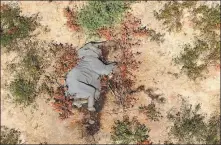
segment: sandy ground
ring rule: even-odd
[[[165,33],[165,39],[164,43],[159,45],[155,42],[151,42],[146,39],[142,39],[142,44],[138,47],[132,48],[136,51],[143,52],[136,58],[142,62],[139,70],[134,73],[138,76],[136,86],[143,85],[147,88],[157,88],[163,95],[166,99],[166,104],[157,104],[157,106],[165,117],[167,112],[173,107],[179,107],[181,101],[180,94],[192,104],[202,103],[202,112],[209,114],[215,111],[219,112],[220,102],[219,98],[220,94],[220,70],[212,66],[210,67],[205,79],[195,82],[190,81],[185,75],[179,74],[177,79],[172,73],[180,73],[180,67],[173,65],[172,58],[179,54],[181,50],[179,46],[193,40],[193,30],[184,16],[184,24],[183,32],[170,34],[165,32],[162,24],[155,19],[153,15],[153,10],[161,8],[162,4],[158,2],[140,2],[132,5],[132,13],[142,20],[142,25],[146,25],[156,31]],[[4,70],[7,61],[13,58],[14,54],[10,54],[12,57],[2,54],[1,57],[1,77],[2,81],[1,96],[1,125],[19,129],[22,133],[22,137],[25,143],[38,143],[42,142],[53,143],[88,143],[81,135],[81,130],[70,124],[70,121],[80,116],[77,113],[71,118],[64,121],[59,121],[57,112],[53,111],[49,103],[45,101],[46,97],[43,95],[38,97],[34,106],[27,107],[23,110],[13,105],[7,98],[7,92],[4,88],[4,84],[10,76]],[[63,14],[63,8],[68,6],[72,7],[76,6],[81,7],[85,2],[71,2],[67,1],[63,2],[39,2],[23,1],[18,3],[21,8],[24,15],[30,15],[39,13],[39,22],[44,26],[34,33],[38,33],[37,39],[44,40],[49,42],[54,41],[60,43],[70,43],[77,47],[79,47],[89,40],[83,35],[69,30],[66,25],[66,19]],[[148,104],[152,101],[143,92],[135,94],[138,99],[134,107],[125,112],[119,107],[114,104],[114,97],[109,94],[101,116],[101,130],[95,137],[96,143],[111,143],[110,136],[111,127],[116,119],[120,119],[124,114],[128,114],[132,117],[138,114],[138,107],[142,104]],[[167,128],[170,124],[165,118],[157,122],[150,122],[143,114],[139,114],[138,118],[140,122],[145,123],[151,130],[149,135],[151,140],[155,143],[163,143],[167,138]],[[49,30],[47,31],[43,30],[46,26]],[[114,107],[116,111],[113,113]],[[183,33],[185,31],[186,35]]]

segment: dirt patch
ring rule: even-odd
[[[180,73],[180,67],[173,64],[172,58],[179,54],[181,50],[180,45],[188,42],[192,42],[194,36],[192,27],[185,21],[182,32],[168,34],[163,28],[162,24],[155,19],[153,15],[153,10],[161,8],[162,3],[156,2],[143,2],[133,3],[131,13],[136,17],[141,19],[141,25],[154,29],[159,32],[165,33],[165,42],[159,45],[155,42],[152,42],[145,38],[141,39],[141,45],[131,48],[135,53],[138,51],[142,53],[135,58],[141,62],[138,69],[133,73],[136,77],[135,88],[143,84],[147,88],[153,88],[158,90],[167,101],[163,104],[156,103],[156,107],[160,109],[160,111],[164,117],[159,121],[155,122],[148,120],[144,114],[140,114],[138,107],[142,105],[149,105],[152,101],[145,92],[134,93],[133,96],[137,100],[130,109],[124,110],[122,106],[117,105],[114,96],[109,92],[106,97],[105,104],[101,112],[100,118],[101,129],[94,137],[95,143],[112,143],[110,139],[111,133],[111,128],[115,120],[120,119],[126,114],[131,118],[136,116],[141,123],[145,123],[150,130],[150,140],[155,143],[163,143],[167,138],[167,127],[171,125],[165,117],[168,111],[173,107],[179,107],[181,100],[181,96],[185,98],[192,104],[201,103],[203,113],[211,114],[214,110],[219,113],[220,102],[219,98],[220,94],[220,69],[216,66],[211,66],[205,79],[195,82],[190,81],[186,76]],[[70,143],[74,144],[89,143],[82,135],[82,129],[74,123],[77,119],[84,116],[76,110],[73,112],[73,116],[63,121],[59,120],[57,112],[54,111],[50,104],[52,102],[45,102],[48,96],[42,95],[37,97],[35,104],[26,108],[21,111],[19,107],[15,107],[8,99],[8,92],[5,88],[5,83],[9,81],[12,76],[4,70],[7,62],[17,56],[11,52],[9,55],[1,54],[1,76],[2,80],[1,97],[1,109],[2,125],[21,130],[22,137],[24,142],[29,144],[34,143],[46,142],[52,144],[66,144]],[[86,2],[68,2],[70,1],[60,2],[56,1],[50,2],[46,1],[42,2],[29,2],[22,1],[17,3],[21,7],[23,15],[30,15],[39,13],[39,21],[42,26],[36,31],[37,39],[49,42],[53,41],[59,43],[69,43],[78,48],[88,41],[87,37],[83,34],[71,31],[66,25],[67,19],[64,15],[63,11],[67,6],[80,8]],[[185,17],[189,16],[186,13]]]

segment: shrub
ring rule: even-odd
[[[158,12],[154,11],[154,16],[155,14],[156,19],[163,21],[163,23],[167,28],[169,32],[174,31],[181,31],[182,27],[181,21],[184,9],[187,9],[191,14],[191,20],[194,24],[194,28],[200,30],[200,35],[195,38],[194,46],[187,44],[183,45],[184,51],[174,60],[178,64],[183,64],[182,72],[186,73],[189,78],[194,80],[199,77],[202,77],[202,72],[207,69],[207,66],[211,63],[219,63],[220,55],[220,34],[217,33],[220,27],[220,5],[218,4],[214,6],[210,7],[206,5],[201,5],[196,7],[196,2],[190,1],[182,2],[174,1],[170,1],[164,5],[163,9]]]
[[[137,28],[139,29],[135,30],[135,36],[149,36],[147,37],[151,40],[149,41],[155,41],[159,44],[164,42],[164,38],[163,38],[165,34],[162,34],[158,32],[158,33],[154,30],[150,28],[146,28],[146,25],[145,27]]]
[[[146,113],[147,118],[151,120],[152,121],[159,121],[159,118],[162,118],[162,115],[161,114],[157,109],[154,103],[152,103],[147,106],[140,106],[139,108],[140,112],[144,113],[145,115]]]
[[[81,9],[77,16],[77,20],[80,25],[88,30],[92,32],[99,29],[99,28],[112,26],[116,23],[120,21],[124,12],[128,9],[128,6],[122,1],[91,1],[82,9]]]
[[[133,143],[142,142],[148,139],[148,134],[150,130],[143,124],[141,124],[135,119],[134,118],[131,122],[128,117],[124,117],[123,121],[118,120],[116,121],[114,126],[113,127],[113,135],[111,136],[114,143],[125,144]]]
[[[38,41],[26,39],[22,40],[24,41],[19,42],[19,44],[11,49],[16,50],[21,59],[17,65],[17,68],[18,70],[29,78],[36,81],[41,77],[39,76],[43,73],[43,69],[47,67],[45,66],[49,66],[48,57],[50,57],[51,53],[50,50],[46,50],[49,48],[50,49],[53,47],[50,45],[46,44],[42,41]]]
[[[184,51],[178,57],[174,59],[176,64],[182,64],[182,72],[186,73],[189,78],[195,80],[195,79],[203,76],[202,73],[205,70],[207,70],[207,67],[209,63],[211,63],[215,62],[219,60],[220,56],[219,51],[220,53],[220,42],[215,40],[212,40],[215,42],[210,42],[203,40],[196,39],[193,46],[192,46],[189,44],[185,44],[183,49]]]
[[[206,68],[206,64],[198,64],[199,58],[202,52],[209,48],[207,43],[203,41],[197,40],[192,48],[190,44],[185,44],[183,49],[185,50],[180,54],[180,56],[175,59],[175,62],[178,64],[183,64],[182,69],[183,72],[187,74],[188,77],[195,80],[198,77],[202,76],[201,74],[204,69]]]
[[[23,38],[27,37],[31,31],[35,30],[36,24],[34,21],[34,18],[30,17],[21,16],[20,13],[21,12],[19,7],[14,7],[7,5],[2,5],[1,8],[1,32],[0,30],[1,38],[1,44],[2,46],[6,46],[13,42],[18,38],[22,39]]]
[[[13,129],[11,129],[5,126],[1,126],[1,134],[0,143],[3,144],[20,144],[21,142],[20,138],[19,140],[20,135],[20,131]]]
[[[174,31],[178,32],[181,31],[182,27],[181,18],[182,20],[183,14],[183,10],[186,8],[190,8],[196,4],[196,2],[190,1],[183,2],[173,1],[168,1],[164,6],[159,12],[155,11],[154,12],[154,16],[155,16],[157,20],[163,21],[163,26],[164,24],[169,32]]]
[[[183,101],[180,111],[172,113],[168,113],[168,119],[173,122],[173,126],[170,129],[170,134],[178,140],[178,142],[187,144],[200,143],[209,143],[207,144],[219,143],[220,141],[219,135],[220,121],[218,117],[211,117],[208,122],[205,119],[206,115],[202,114],[199,113],[200,108],[200,104],[196,105],[194,108],[185,101]]]
[[[73,10],[71,11],[69,7],[68,7],[64,9],[64,14],[67,19],[67,26],[73,31],[80,31],[81,29],[80,25],[77,24],[77,13]]]
[[[10,90],[14,98],[14,101],[19,104],[30,105],[28,104],[32,103],[35,98],[36,94],[35,93],[36,83],[33,82],[25,79],[23,78],[19,75],[15,78],[15,80],[11,82],[10,86]]]
[[[158,34],[155,30],[151,29],[148,29],[148,32],[150,37],[150,41],[155,41],[159,44],[164,42],[164,38],[163,38],[165,34],[162,34],[158,32]]]
[[[183,65],[182,70],[185,74],[186,73],[189,78],[194,80],[199,77],[202,77],[202,72],[207,69],[207,66],[212,63],[219,63],[220,59],[220,35],[216,32],[219,30],[220,24],[220,6],[218,5],[215,6],[210,8],[206,5],[201,5],[198,7],[193,9],[193,18],[192,20],[194,24],[194,28],[200,30],[200,35],[196,37],[195,41],[193,46],[186,44],[183,46],[184,50],[180,55],[180,56],[175,59],[175,62]]]
[[[119,44],[120,48],[121,46],[121,51],[117,57],[121,59],[118,64],[118,71],[114,72],[113,76],[109,81],[109,86],[114,93],[115,91],[115,95],[118,99],[118,103],[119,103],[125,107],[130,107],[132,102],[131,101],[135,99],[129,99],[130,95],[130,93],[135,82],[133,78],[136,78],[132,75],[131,71],[136,69],[139,68],[139,64],[140,64],[135,58],[135,53],[130,50],[129,51],[129,46],[128,48],[123,46]]]
[[[37,53],[35,49],[32,49],[28,50],[28,51],[23,58],[22,62],[21,63],[22,68],[25,74],[26,72],[28,77],[29,75],[33,81],[34,79],[35,81],[39,79],[42,72],[43,58],[39,55]]]
[[[71,115],[73,115],[72,111],[72,107],[73,99],[69,99],[71,98],[65,96],[65,92],[64,87],[58,87],[55,93],[54,94],[53,99],[54,97],[55,102],[52,103],[53,108],[58,112],[59,112],[59,118],[62,120],[67,118]]]
[[[66,45],[62,44],[54,44],[55,48],[59,50],[59,49],[63,51],[59,52],[62,54],[58,59],[56,62],[56,65],[54,66],[56,70],[55,69],[56,77],[64,77],[68,71],[69,71],[74,68],[77,64],[79,60],[78,58],[78,54],[77,53],[76,48],[71,45],[65,44]]]
[[[200,30],[205,34],[209,33],[214,30],[219,30],[220,26],[220,5],[218,4],[210,8],[209,6],[205,5],[201,5],[195,9],[193,11],[193,15],[194,15],[192,20],[194,23],[195,28]]]
[[[161,103],[161,104],[165,103],[166,99],[164,97],[160,97],[163,95],[158,93],[157,93],[153,90],[155,89],[149,88],[143,91],[149,96],[147,97],[149,97],[153,100],[151,101],[156,101],[157,103]]]
[[[16,50],[18,57],[12,61],[8,64],[7,65],[8,69],[7,71],[13,75],[15,75],[15,79],[10,83],[9,89],[11,92],[16,103],[22,104],[26,106],[27,105],[31,104],[34,100],[38,92],[42,90],[42,87],[39,88],[37,84],[40,83],[40,86],[42,82],[39,82],[39,80],[44,71],[44,69],[48,64],[48,60],[43,58],[50,56],[50,54],[48,55],[46,50],[44,49],[45,45],[41,45],[44,43],[39,43],[39,41],[34,41],[26,39],[24,39],[16,45],[12,47],[12,50]]]
[[[210,118],[207,124],[207,133],[208,133],[205,138],[206,145],[207,144],[220,144],[220,116],[214,115],[211,117]]]

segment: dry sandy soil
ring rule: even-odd
[[[163,28],[162,24],[155,19],[153,15],[153,10],[161,8],[162,4],[158,2],[140,2],[132,5],[132,13],[142,21],[142,25],[147,26],[159,32],[165,32],[165,42],[159,45],[155,42],[151,42],[144,38],[141,45],[132,49],[142,53],[136,58],[142,62],[140,68],[135,73],[137,77],[136,86],[143,85],[147,88],[156,88],[166,99],[166,103],[157,105],[164,117],[172,107],[179,107],[181,100],[179,96],[183,96],[192,104],[202,103],[202,112],[209,114],[215,111],[219,112],[220,102],[219,98],[220,94],[220,70],[212,66],[210,67],[205,79],[194,82],[190,81],[184,74],[180,74],[180,67],[172,63],[172,58],[179,54],[181,50],[179,46],[193,40],[193,30],[184,17],[184,25],[183,32],[168,34]],[[81,136],[81,129],[69,123],[75,118],[79,118],[80,114],[76,113],[70,118],[64,121],[58,120],[58,115],[46,101],[46,97],[43,95],[38,97],[34,106],[30,106],[22,110],[18,107],[16,107],[6,99],[8,91],[4,88],[4,84],[10,76],[10,74],[5,73],[4,69],[7,61],[10,61],[14,54],[7,55],[1,54],[1,77],[2,81],[1,96],[1,125],[6,125],[7,127],[19,129],[22,133],[22,138],[24,143],[38,143],[42,142],[53,143],[87,143],[87,139]],[[37,39],[44,40],[49,42],[54,41],[60,43],[70,43],[77,47],[81,47],[84,43],[89,41],[84,35],[70,31],[66,25],[66,19],[63,14],[63,8],[68,6],[72,7],[76,6],[81,7],[85,2],[68,2],[70,1],[60,2],[56,1],[52,2],[46,2],[23,1],[21,2],[16,2],[21,8],[23,15],[30,15],[39,13],[39,22],[50,30],[44,32],[43,28],[36,31],[37,35]],[[112,109],[118,106],[114,102],[114,98],[109,92],[105,106],[102,111],[101,120],[101,128],[99,132],[95,137],[96,143],[111,143],[110,136],[111,127],[116,119],[120,119],[126,114],[132,117],[138,114],[138,107],[142,104],[149,104],[151,101],[147,94],[141,93],[134,94],[139,99],[131,110],[123,111],[120,107],[114,114]],[[151,140],[155,143],[163,143],[167,138],[168,129],[167,128],[170,124],[166,118],[156,122],[148,121],[144,115],[139,114],[138,119],[141,122],[146,124],[151,130],[149,135]],[[170,73],[179,73],[178,79]],[[185,17],[189,15],[187,13]]]

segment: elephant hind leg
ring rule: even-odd
[[[96,95],[94,95],[96,100],[98,100],[100,96],[100,91],[96,89],[95,94]]]
[[[94,105],[94,96],[90,96],[88,99],[88,110],[91,111],[96,111]]]

